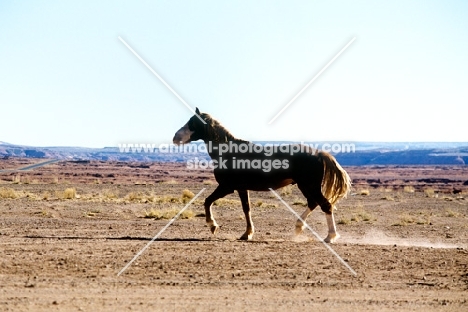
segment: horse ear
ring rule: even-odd
[[[201,113],[198,108],[197,106],[195,111],[197,115],[200,115]]]

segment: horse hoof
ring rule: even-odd
[[[250,235],[246,233],[244,233],[240,238],[239,240],[243,240],[248,241],[252,240],[253,236],[253,234],[250,234]]]
[[[295,235],[299,235],[302,234],[303,230],[303,227],[301,226],[296,226],[295,231]]]
[[[324,241],[327,243],[328,243],[332,244],[336,242],[340,236],[338,233],[333,233],[335,234],[330,234],[326,237]]]
[[[210,227],[210,229],[213,235],[215,235],[219,229],[219,227],[220,226],[214,225]]]

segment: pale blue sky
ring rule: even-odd
[[[82,146],[93,147],[116,146],[120,143],[170,143],[175,132],[192,116],[184,106],[117,38],[122,37],[172,86],[188,104],[212,115],[219,120],[236,136],[247,140],[338,141],[468,141],[468,1],[149,1],[4,1],[0,2],[0,100],[1,106],[0,141],[18,144],[42,146]],[[267,124],[285,104],[300,91],[354,36],[353,44],[272,124]]]

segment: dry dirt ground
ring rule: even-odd
[[[358,275],[354,275],[309,231],[298,237],[293,234],[295,219],[292,213],[270,193],[251,192],[256,234],[251,242],[237,241],[246,227],[239,201],[235,194],[217,202],[213,212],[222,229],[214,238],[205,225],[202,207],[203,200],[216,186],[209,171],[186,171],[183,164],[144,164],[93,162],[61,162],[27,171],[12,171],[38,161],[25,159],[0,160],[0,271],[0,311],[6,311],[121,310],[188,311],[298,311],[315,310],[364,311],[368,310],[391,311],[467,311],[468,265],[468,187],[462,184],[468,179],[468,166],[452,167],[368,167],[346,168],[355,182],[352,194],[338,204],[336,217],[341,238],[331,247]],[[121,275],[117,275],[151,240],[188,201],[204,187],[202,195],[138,257]],[[305,201],[296,186],[277,191],[297,212],[303,212]],[[317,208],[307,221],[323,238],[327,232],[324,214]]]

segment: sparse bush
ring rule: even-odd
[[[141,201],[143,198],[143,194],[139,192],[129,192],[131,193],[127,194],[126,199],[130,201]]]
[[[372,219],[372,215],[369,213],[363,210],[364,211],[359,212],[358,215],[363,221],[371,221]]]
[[[407,193],[413,193],[415,192],[415,188],[412,186],[404,186],[404,187],[403,191]]]
[[[450,217],[458,217],[459,215],[460,214],[456,212],[449,208],[447,210],[446,208],[445,215],[445,216]]]
[[[340,218],[337,223],[342,225],[346,225],[350,224],[351,220],[346,218]]]
[[[20,184],[21,180],[21,176],[18,174],[14,176],[13,175],[12,182],[14,184]]]
[[[239,200],[235,200],[223,198],[221,198],[217,200],[213,203],[213,205],[218,206],[234,206],[241,205],[241,202]]]
[[[66,199],[75,199],[76,197],[76,192],[75,188],[68,188],[64,190],[63,194],[63,198]]]
[[[172,179],[171,180],[163,181],[162,180],[161,184],[178,184],[178,182],[176,180]]]
[[[299,199],[298,199],[294,201],[293,200],[293,205],[298,205],[302,206],[307,207],[307,202]]]
[[[112,191],[110,190],[104,190],[103,192],[103,196],[108,199],[117,199],[118,197],[118,195]]]
[[[4,187],[0,188],[0,198],[11,199],[15,199],[19,197],[19,195],[14,189],[10,188],[2,188]]]
[[[163,195],[165,196],[155,198],[154,202],[159,203],[180,203],[181,201],[182,200],[178,197],[169,195]]]
[[[370,194],[370,193],[369,189],[363,189],[359,191],[358,194],[364,196],[369,196]]]
[[[49,199],[51,195],[50,192],[46,191],[46,193],[45,191],[42,197],[43,200],[47,200]]]
[[[174,209],[163,211],[152,208],[149,212],[145,210],[145,214],[144,218],[152,218],[157,220],[162,219],[171,219],[176,216],[179,212],[178,210]],[[191,210],[186,210],[182,212],[182,214],[178,217],[181,219],[190,219],[194,217],[195,213]]]
[[[428,189],[424,189],[424,193],[426,197],[431,198],[432,198],[436,197],[434,189],[430,188],[426,188]]]
[[[185,199],[192,199],[195,195],[194,193],[187,189],[184,189],[182,193],[182,198]]]
[[[293,187],[292,185],[288,185],[286,186],[282,188],[281,188],[280,192],[280,196],[288,196],[292,194]]]
[[[399,222],[394,223],[393,225],[396,226],[404,226],[410,224],[415,223],[415,221],[413,217],[407,213],[404,213],[399,216]]]
[[[357,215],[353,215],[350,220],[354,222],[359,222],[360,221],[358,216]]]
[[[151,210],[147,211],[145,209],[145,214],[144,218],[149,218],[160,219],[162,216],[162,214],[160,210],[155,210],[153,207]]]
[[[101,213],[101,208],[97,207],[98,208],[94,208],[90,210],[87,212],[87,216],[95,216],[97,214]]]
[[[426,219],[419,218],[416,220],[416,224],[420,225],[431,224],[431,217],[429,216],[427,216]]]

